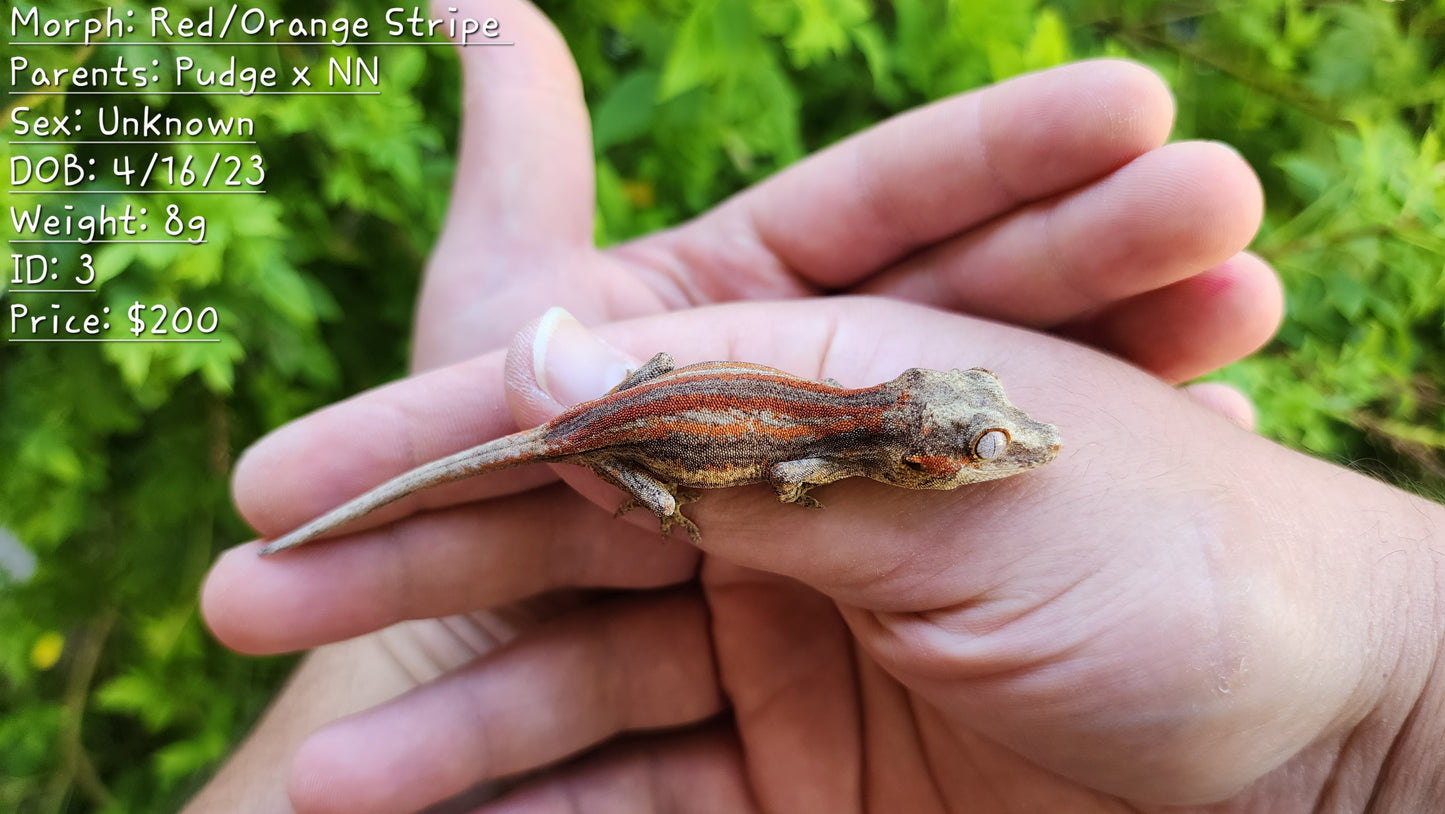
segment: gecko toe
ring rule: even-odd
[[[698,526],[688,518],[682,514],[681,510],[677,509],[670,515],[658,517],[663,540],[670,538],[672,529],[676,526],[686,530],[693,544],[697,545],[700,541],[700,532]]]

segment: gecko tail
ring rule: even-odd
[[[318,539],[380,508],[427,488],[489,472],[542,460],[540,435],[529,437],[506,436],[415,468],[380,485],[271,541],[260,550],[260,556],[268,556]]]

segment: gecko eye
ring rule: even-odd
[[[973,455],[980,460],[992,460],[1002,455],[1010,440],[1008,433],[1001,429],[990,429],[979,435],[973,443]]]

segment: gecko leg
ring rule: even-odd
[[[864,474],[861,468],[854,463],[826,458],[809,458],[775,464],[769,472],[769,481],[774,487],[780,502],[797,504],[809,508],[821,509],[823,505],[815,498],[808,494],[813,487],[846,478]]]
[[[620,505],[614,516],[619,517],[635,508],[646,508],[658,517],[663,538],[668,537],[674,525],[679,526],[686,530],[695,545],[700,541],[699,528],[681,512],[681,506],[697,500],[699,496],[696,492],[662,482],[645,472],[611,461],[604,460],[591,463],[590,468],[602,478],[626,492],[630,497]]]
[[[680,511],[681,506],[697,501],[702,496],[698,491],[670,484],[664,484],[664,487],[670,490],[676,502],[676,509]],[[635,497],[628,497],[618,508],[614,513],[614,517],[618,518],[638,508],[645,508],[651,511],[655,511],[648,505],[643,503]]]
[[[623,380],[611,390],[609,394],[625,390],[656,378],[674,370],[674,362],[671,356],[664,352],[659,352],[647,362],[635,370],[631,371]]]

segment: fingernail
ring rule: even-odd
[[[610,345],[585,327],[563,308],[554,306],[543,315],[533,339],[532,360],[534,374],[541,389],[559,404],[572,405],[604,395],[640,364],[638,360]]]

